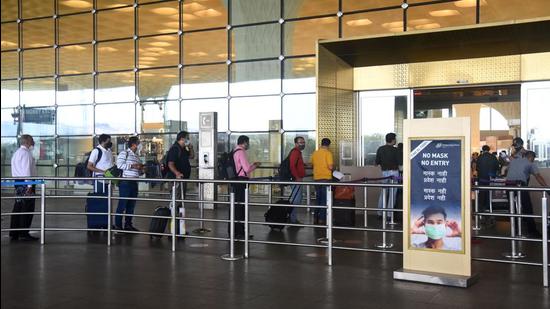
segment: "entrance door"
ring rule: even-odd
[[[381,146],[385,144],[385,134],[393,132],[397,134],[397,143],[402,142],[403,128],[403,119],[408,119],[409,115],[411,100],[411,90],[407,89],[403,90],[373,91],[359,92],[359,117],[358,121],[360,134],[359,151],[358,157],[363,159],[358,161],[361,166],[374,165],[376,150]]]
[[[521,84],[521,107],[522,113],[521,118],[522,126],[521,135],[525,142],[527,148],[534,151],[537,155],[536,160],[541,167],[550,167],[550,81],[542,82],[530,82]]]

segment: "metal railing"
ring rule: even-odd
[[[328,266],[333,264],[333,250],[340,250],[401,254],[401,250],[392,249],[393,245],[387,238],[387,234],[402,235],[403,229],[387,227],[395,225],[394,214],[403,210],[390,208],[387,205],[395,205],[394,194],[389,194],[389,202],[387,192],[403,188],[401,184],[394,183],[352,182],[319,182],[305,181],[298,183],[307,188],[306,204],[295,205],[274,203],[273,186],[284,185],[296,185],[296,182],[280,181],[252,180],[165,179],[123,178],[117,179],[113,178],[103,179],[108,183],[107,196],[93,196],[99,199],[107,199],[107,213],[47,211],[46,200],[73,199],[85,199],[87,195],[59,195],[58,193],[69,189],[56,189],[55,195],[46,195],[47,190],[46,181],[67,181],[98,180],[96,178],[53,177],[34,177],[26,181],[34,181],[40,185],[40,195],[24,197],[2,195],[2,200],[17,199],[40,199],[40,211],[28,213],[2,213],[2,216],[31,214],[40,216],[40,228],[17,229],[7,228],[0,231],[5,232],[18,230],[39,231],[41,244],[45,243],[47,231],[107,231],[107,245],[112,246],[111,239],[114,232],[155,236],[169,236],[171,240],[171,250],[175,252],[178,238],[189,238],[229,242],[229,254],[223,255],[223,259],[232,260],[250,257],[250,244],[282,245],[325,249]],[[472,235],[473,238],[510,241],[511,253],[506,259],[471,257],[475,261],[505,263],[536,266],[542,266],[543,278],[543,286],[548,287],[548,211],[546,193],[550,188],[508,187],[472,186],[475,195],[472,231],[480,230],[479,217],[510,217],[510,236]],[[301,209],[326,209],[327,213],[326,224],[303,224],[251,221],[249,217],[250,207],[290,207]],[[251,225],[266,226],[285,226],[310,228],[326,230],[326,241],[313,243],[299,243],[263,240],[253,240],[249,238],[249,230]],[[113,182],[122,180],[171,183],[171,193],[155,192],[147,193],[161,193],[161,198],[141,197],[132,198],[113,195]],[[113,230],[112,225],[112,216],[126,216],[151,219],[156,218],[171,220],[173,228],[167,233],[120,230]],[[136,214],[119,214],[112,211],[112,200],[130,200],[171,203],[171,216],[160,216]],[[46,217],[57,215],[106,215],[108,220],[107,229],[46,227]],[[357,231],[367,233],[382,233],[382,242],[372,247],[357,247],[336,245],[333,235],[334,230]],[[480,212],[478,195],[480,190],[503,190],[509,192],[510,200],[510,213],[494,213],[492,206],[490,213]],[[203,199],[202,191],[203,185],[211,183],[215,186],[241,183],[245,185],[244,201],[238,203],[233,192],[218,197],[228,197],[228,201]],[[356,189],[363,189],[363,207],[334,206],[332,190],[338,186],[350,186]],[[542,216],[521,214],[521,200],[515,196],[520,191],[535,191],[542,192]],[[519,218],[541,218],[542,234],[541,239],[526,238],[516,232],[516,225]],[[337,226],[333,224],[333,211],[348,210],[363,213],[363,226]],[[542,263],[520,261],[524,256],[517,249],[517,242],[542,243]],[[205,218],[203,208],[204,203],[229,207],[230,219]],[[310,187],[319,185],[326,186],[327,194],[327,204],[319,206],[311,204]],[[183,182],[196,184],[199,189],[197,193],[187,195],[197,197],[193,199],[186,198],[176,199],[176,187]],[[209,230],[204,227],[204,223],[220,224],[230,224],[229,237],[206,236]],[[199,208],[199,217],[178,216],[176,206],[179,202],[184,208],[186,203],[197,203]],[[383,209],[368,207],[368,188],[381,189]],[[196,234],[177,234],[176,229],[180,221],[189,222],[198,222],[200,226]],[[252,196],[256,199],[267,196],[250,194],[251,185],[268,186],[267,203],[251,201]],[[369,227],[367,212],[383,212],[382,228]],[[244,239],[235,239],[234,223],[243,223],[245,230]],[[236,220],[235,215],[235,205],[244,205],[244,220]],[[23,180],[18,178],[1,178],[3,187]],[[244,256],[235,254],[235,243],[244,243]],[[389,211],[389,223],[385,218]]]

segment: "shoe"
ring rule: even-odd
[[[124,230],[129,231],[139,232],[139,230],[132,225],[128,225],[126,226],[125,226]]]
[[[29,235],[20,236],[20,239],[24,241],[35,241],[40,239],[37,237],[31,236],[33,235],[27,234]]]
[[[235,239],[244,239],[244,235],[240,234],[236,235],[235,234]],[[254,235],[250,234],[252,235],[249,235],[249,239],[253,239]]]

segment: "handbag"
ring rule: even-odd
[[[354,200],[355,187],[351,186],[336,186],[334,190],[334,199],[337,200]]]

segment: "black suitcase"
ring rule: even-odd
[[[281,223],[287,223],[289,220],[290,207],[280,206],[269,207],[268,211],[264,215],[266,222]],[[286,226],[282,225],[268,225],[272,230],[276,229],[280,231]],[[288,200],[278,200],[275,204],[288,204]]]
[[[108,200],[105,198],[93,198],[96,197],[107,197],[107,194],[101,194],[92,192],[88,193],[88,197],[86,201],[85,210],[88,213],[108,213]],[[87,214],[87,224],[88,228],[99,229],[107,229],[108,225],[108,215],[95,215]]]
[[[333,221],[335,226],[351,227],[355,226],[355,210],[349,209],[333,209]],[[355,207],[355,200],[333,200],[333,206],[338,207]]]
[[[164,233],[168,224],[169,219],[165,218],[152,218],[150,224],[149,232],[153,233]],[[170,217],[172,214],[171,215],[171,210],[167,207],[159,207],[157,208],[156,208],[153,215],[156,216]],[[160,238],[163,235],[152,235]]]

